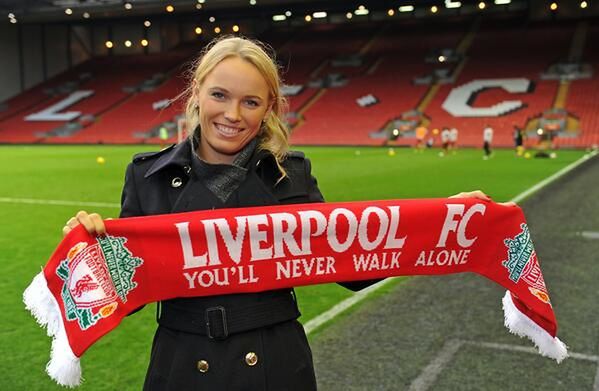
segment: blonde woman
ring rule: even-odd
[[[310,163],[302,153],[288,151],[288,131],[283,121],[286,100],[280,93],[280,80],[277,67],[262,44],[243,38],[229,37],[212,43],[204,51],[194,66],[192,80],[185,94],[187,98],[185,114],[188,128],[195,130],[184,142],[159,152],[136,155],[127,169],[120,217],[127,217],[193,211],[207,209],[315,202],[322,202],[323,198],[311,173]],[[297,320],[300,314],[291,288],[271,292],[169,300],[161,303],[157,320],[159,325],[153,343],[150,362],[144,386],[144,390],[314,390],[316,386],[311,353],[303,328]],[[101,216],[79,212],[64,228],[65,234],[78,224],[84,224],[90,233],[104,234],[105,230]]]
[[[206,48],[194,67],[192,80],[187,90],[186,119],[189,129],[195,129],[190,137],[182,143],[158,152],[136,155],[127,168],[120,217],[126,217],[185,212],[208,209],[316,202],[322,202],[323,198],[311,173],[311,164],[302,153],[288,151],[288,131],[282,120],[287,102],[280,92],[280,79],[275,63],[261,44],[243,38],[229,37],[212,43]],[[160,303],[157,319],[159,325],[154,338],[149,366],[144,385],[144,390],[315,390],[316,384],[311,353],[303,328],[297,320],[300,314],[291,288],[270,292],[168,300]],[[80,211],[63,229],[64,235],[77,225],[82,223],[91,234],[106,233],[101,216]],[[373,282],[369,281],[343,285],[355,291]],[[485,197],[481,192],[458,195]]]

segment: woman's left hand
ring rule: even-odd
[[[485,201],[493,201],[490,197],[480,190],[473,190],[475,191],[465,192],[461,192],[457,194],[451,196],[448,198],[472,198],[479,199]],[[504,206],[516,206],[516,202],[508,201],[510,202],[497,203]]]

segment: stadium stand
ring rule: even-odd
[[[571,26],[560,27],[550,26],[526,26],[515,22],[487,25],[483,22],[468,53],[466,65],[457,79],[455,85],[443,85],[425,113],[431,118],[431,128],[441,128],[445,126],[456,127],[460,130],[460,144],[477,146],[482,145],[482,129],[488,124],[495,130],[493,144],[503,146],[513,145],[512,134],[514,125],[525,126],[527,122],[545,110],[552,107],[558,85],[558,81],[541,81],[539,75],[550,63],[560,56],[566,55],[573,30]],[[516,111],[498,117],[458,118],[452,116],[442,109],[442,104],[453,87],[478,79],[503,79],[506,78],[525,78],[533,82],[534,90],[520,94],[511,94],[499,88],[485,90],[476,95],[472,107],[486,107],[505,100],[522,100],[524,107]]]
[[[289,92],[293,144],[331,145],[382,145],[387,144],[414,145],[414,132],[402,130],[395,141],[389,141],[389,127],[414,110],[422,112],[423,124],[429,128],[457,127],[460,132],[459,145],[479,147],[482,142],[482,129],[488,124],[495,129],[494,146],[511,146],[514,125],[526,129],[532,143],[536,142],[535,130],[547,109],[558,108],[567,110],[567,124],[577,126],[580,130],[559,135],[554,141],[558,147],[583,147],[599,143],[599,104],[595,98],[599,92],[599,78],[572,80],[560,84],[559,78],[545,77],[548,69],[559,69],[572,47],[581,45],[581,30],[587,41],[582,60],[596,69],[599,65],[599,54],[591,50],[591,43],[599,39],[599,28],[578,29],[574,22],[536,22],[515,18],[463,19],[456,17],[431,25],[408,20],[398,23],[315,24],[308,27],[289,27],[268,30],[261,39],[273,45]],[[185,46],[162,54],[98,57],[4,102],[4,110],[0,112],[0,143],[159,143],[158,128],[167,126],[170,141],[175,141],[176,118],[181,111],[181,101],[169,106],[164,103],[177,96],[185,85],[182,76],[184,65],[199,49],[198,44]],[[477,87],[466,103],[470,109],[492,108],[500,102],[520,100],[523,104],[494,116],[457,116],[448,112],[446,102],[456,88],[497,79],[525,79],[528,87],[517,93],[509,92],[496,85]],[[43,110],[62,100],[75,90],[92,90],[94,94],[62,110],[80,112],[81,116],[73,121],[26,121],[24,117]],[[442,54],[443,61],[434,60]]]
[[[133,97],[144,94],[143,82],[158,74],[163,74],[174,68],[178,69],[181,63],[191,55],[188,49],[169,52],[169,54],[108,57],[98,57],[46,83],[47,87],[37,87],[18,96],[7,104],[8,110],[0,121],[0,138],[3,142],[32,143],[132,143],[140,141],[133,137],[129,127],[136,125],[131,119],[141,122],[147,119],[133,114],[140,108],[131,101]],[[69,106],[65,111],[81,112],[81,116],[73,121],[30,121],[25,118],[29,115],[39,112],[63,100],[76,90],[94,91],[92,95]],[[23,96],[40,102],[36,105],[26,108]],[[175,95],[181,91],[180,86],[175,86]],[[101,125],[106,119],[109,126]],[[117,121],[110,121],[116,117]]]
[[[366,53],[371,71],[351,79],[347,86],[336,89],[328,88],[317,104],[312,106],[305,114],[306,121],[302,128],[294,132],[292,139],[294,143],[381,145],[381,139],[371,138],[370,133],[378,130],[388,121],[404,112],[415,108],[428,87],[415,85],[411,82],[414,76],[431,71],[431,66],[423,61],[430,47],[442,47],[455,44],[462,33],[456,32],[440,35],[417,26],[408,24],[400,27],[391,26],[380,30]],[[372,93],[379,100],[378,104],[360,108],[355,100]],[[357,51],[361,46],[354,45]]]
[[[593,49],[593,43],[599,42],[599,26],[594,25],[589,31],[586,41],[587,43],[583,58],[584,61],[590,63],[595,70],[595,76],[590,79],[576,80],[571,83],[566,104],[566,108],[580,119],[580,127],[582,131],[580,137],[567,139],[560,139],[559,144],[565,146],[586,146],[599,145],[599,98],[599,78],[596,71],[599,70],[599,52]]]

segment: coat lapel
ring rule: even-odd
[[[223,207],[246,207],[272,205],[277,205],[279,203],[272,191],[268,189],[253,169],[250,169],[245,180],[240,185],[237,190],[233,192]]]
[[[223,208],[224,204],[199,180],[194,176],[192,175],[189,182],[172,206],[171,213],[189,212],[190,211],[213,209]]]

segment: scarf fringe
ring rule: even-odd
[[[505,320],[505,325],[510,332],[521,337],[527,337],[534,343],[541,355],[554,359],[559,363],[564,359],[568,357],[567,347],[558,337],[553,337],[528,317],[520,311],[516,307],[512,300],[510,291],[507,291],[502,300]]]
[[[51,378],[55,380],[58,384],[68,387],[75,387],[80,385],[82,380],[81,372],[80,359],[73,353],[69,344],[59,307],[54,297],[48,287],[43,271],[34,277],[33,281],[27,288],[23,294],[23,299],[26,309],[30,311],[40,326],[46,329],[48,337],[53,337],[50,360],[46,367],[46,371]]]

